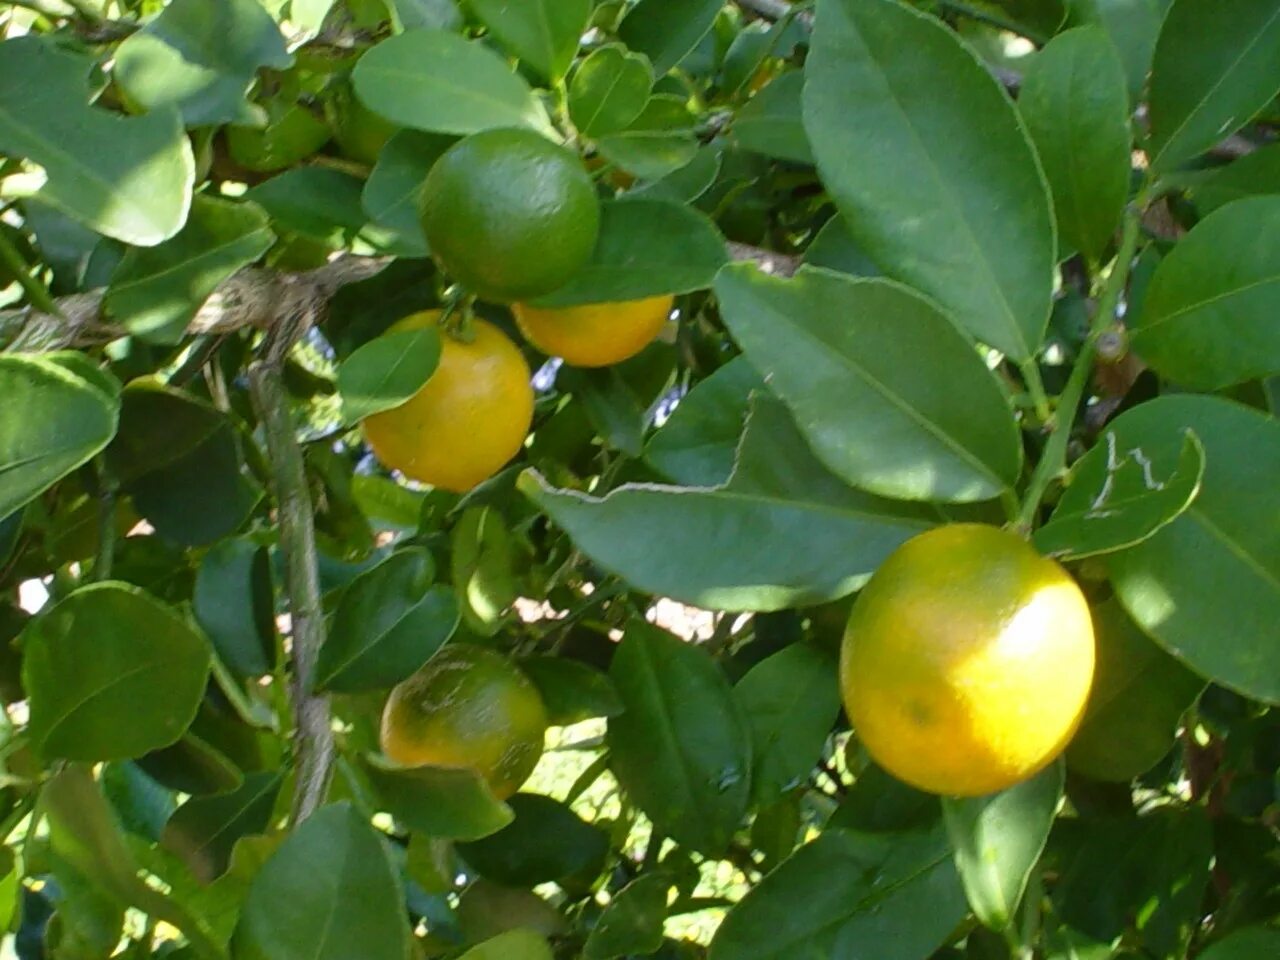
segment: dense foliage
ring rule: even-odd
[[[306,960],[698,958],[714,960],[1276,960],[1280,939],[1280,0],[376,0],[24,0],[0,4],[0,699],[0,924],[6,957]],[[837,659],[851,603],[885,558],[912,535],[959,520],[1008,527],[1069,570],[1092,608],[1098,663],[1085,719],[1062,758],[1005,792],[961,799],[918,792],[873,764],[841,709]],[[360,421],[409,409],[450,349],[492,327],[523,350],[535,392],[528,437],[510,463],[477,485],[463,462],[460,493],[413,483],[372,456]],[[485,645],[514,662],[525,727],[549,720],[548,749],[519,793],[500,748],[493,773],[388,759],[378,726],[388,694],[447,644]],[[453,182],[419,214],[427,172],[462,137],[499,130],[591,175],[599,210],[579,181],[556,226],[468,218]],[[675,308],[655,343],[615,364],[608,306],[586,310],[604,366],[579,368],[542,355],[529,339],[542,311],[671,297]],[[498,428],[489,415],[442,430],[433,455],[467,462]],[[513,309],[527,282],[489,276],[499,248],[540,276],[563,269],[568,282]],[[475,271],[472,290],[439,268],[447,260]],[[383,335],[411,313],[441,316]],[[400,756],[452,757],[439,743]]]

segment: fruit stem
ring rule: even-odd
[[[291,818],[293,825],[302,822],[323,804],[328,788],[335,753],[328,699],[312,692],[312,677],[325,632],[318,573],[313,510],[301,450],[295,435],[283,381],[284,350],[267,350],[268,359],[255,361],[248,369],[250,393],[266,438],[279,519],[279,539],[285,567],[285,593],[291,618],[293,672],[291,689],[295,728],[297,774]]]
[[[1097,309],[1092,319],[1089,334],[1080,350],[1067,383],[1060,397],[1055,411],[1048,424],[1052,431],[1028,486],[1018,518],[1017,527],[1024,533],[1030,532],[1041,502],[1050,484],[1065,471],[1067,447],[1073,423],[1091,373],[1099,339],[1116,322],[1116,311],[1126,286],[1141,234],[1141,214],[1147,195],[1144,189],[1126,211],[1120,245],[1110,272],[1101,290]]]

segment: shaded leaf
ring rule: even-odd
[[[804,90],[804,120],[822,179],[856,240],[888,275],[910,284],[940,303],[972,335],[1019,361],[1028,360],[1040,345],[1049,317],[1056,247],[1049,198],[1031,143],[1003,89],[955,34],[936,20],[891,0],[819,0]]]
[[[596,148],[605,159],[638,178],[650,180],[665,176],[687,165],[698,152],[698,141],[694,133],[692,116],[683,97],[669,94],[659,94],[652,97],[638,117],[625,130],[600,137]]]
[[[1200,214],[1206,215],[1231,202],[1248,197],[1270,194],[1280,194],[1280,143],[1262,147],[1219,168],[1203,180],[1191,186],[1190,192]]]
[[[1099,780],[1125,782],[1146,772],[1165,756],[1174,744],[1179,720],[1205,687],[1207,683],[1147,637],[1113,598],[1092,608],[1098,650],[1094,679],[1085,716],[1066,752],[1067,765],[1072,771]]]
[[[614,685],[607,675],[582,662],[559,656],[535,656],[520,661],[520,668],[535,684],[546,708],[550,725],[570,725],[598,717],[610,717],[619,714],[624,708]]]
[[[235,674],[242,677],[259,677],[271,672],[275,661],[274,593],[268,551],[250,539],[231,539],[216,544],[204,555],[197,573],[193,598],[193,611],[197,621],[210,639],[220,659]]]
[[[752,792],[754,801],[760,805],[771,803],[803,781],[816,764],[840,710],[837,665],[831,657],[808,645],[794,644],[758,663],[735,685],[734,694],[751,729],[753,749]]]
[[[955,854],[956,864],[970,904],[981,922],[994,929],[1003,929],[1011,925],[1032,871],[1045,847],[1063,792],[1064,776],[1062,762],[1055,762],[1036,776],[998,793],[982,797],[942,799],[944,820]]]
[[[399,551],[351,582],[343,592],[315,666],[315,689],[349,693],[390,688],[415,672],[449,639],[459,623],[459,610],[453,592],[445,586],[430,586],[435,574],[435,564],[427,549],[414,547]]]
[[[323,807],[289,836],[252,880],[234,935],[232,951],[237,960],[344,960],[356,956],[370,960],[403,960],[409,949],[409,932],[402,906],[403,891],[378,833],[346,803]]]
[[[756,886],[729,912],[711,944],[709,960],[771,960],[778,957],[853,957],[869,952],[879,960],[920,960],[932,953],[964,917],[968,910],[941,827],[928,831],[885,834],[865,834],[831,829],[798,850]]]
[[[526,929],[517,929],[497,936],[467,951],[458,960],[553,960],[553,954],[545,938],[537,932]]]
[[[1270,195],[1237,200],[1211,213],[1182,238],[1159,264],[1145,294],[1132,340],[1133,349],[1163,376],[1183,386],[1203,390],[1217,389],[1280,372],[1280,327],[1273,321],[1280,308],[1280,196]]]
[[[733,123],[732,129],[733,137],[743,148],[763,155],[805,164],[813,164],[813,154],[803,126],[801,95],[805,75],[799,71],[789,71],[777,77],[761,90],[740,110]]]
[[[229,793],[213,796],[192,798],[182,805],[168,820],[161,838],[162,845],[182,857],[197,878],[207,883],[226,872],[230,864],[234,846],[242,836],[265,832],[282,784],[282,776],[275,772],[260,772],[247,775],[241,787]]]
[[[524,0],[518,4],[505,0],[468,0],[469,7],[499,40],[512,52],[550,80],[557,81],[565,75],[576,53],[592,7],[591,0]]]
[[[549,797],[530,793],[517,793],[507,801],[515,819],[495,834],[457,846],[459,854],[484,877],[510,887],[529,887],[562,879],[593,864],[602,863],[608,848],[608,837],[601,829],[583,820],[566,805]]]
[[[1280,8],[1274,0],[1223,0],[1209,8],[1194,0],[1174,0],[1163,22],[1152,60],[1149,102],[1151,129],[1149,153],[1152,170],[1163,172],[1180,165],[1242,127],[1280,91]]]
[[[653,64],[655,76],[663,76],[684,59],[710,30],[721,7],[719,0],[642,0],[630,9],[618,28],[619,35],[629,49],[646,55]]]
[[[751,732],[724,676],[706,652],[646,623],[631,622],[613,659],[610,672],[626,710],[608,722],[611,767],[630,798],[653,820],[656,826],[681,844],[712,855],[724,850],[745,813],[750,794]]]
[[[1080,27],[1055,36],[1039,53],[1024,76],[1017,104],[1040,157],[1051,192],[1061,245],[1059,256],[1071,250],[1079,251],[1092,263],[1100,263],[1118,227],[1128,194],[1131,144],[1128,98],[1122,64],[1107,34],[1099,27]]]
[[[359,178],[341,171],[319,167],[298,167],[284,172],[249,189],[244,196],[260,206],[280,225],[316,240],[337,244],[361,231],[369,221],[361,202],[363,183]]]
[[[402,257],[424,257],[429,253],[418,210],[418,200],[423,182],[431,166],[453,141],[450,137],[413,130],[403,130],[395,133],[382,149],[362,192],[363,209],[373,224],[390,232],[395,238],[391,251]]]
[[[668,895],[673,881],[665,874],[648,874],[637,878],[620,890],[605,908],[588,937],[582,953],[584,960],[613,960],[620,957],[649,955],[656,952],[663,943]]]
[[[553,307],[640,299],[665,294],[679,294],[710,287],[719,268],[728,260],[723,239],[710,219],[685,205],[657,199],[636,198],[601,204],[601,227],[592,256],[565,287],[532,302],[538,306]]]
[[[494,833],[511,822],[513,814],[508,805],[497,799],[479,774],[470,770],[425,766],[403,769],[371,757],[362,767],[381,801],[380,806],[412,830],[429,836],[463,840],[474,840]]]

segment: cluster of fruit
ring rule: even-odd
[[[444,153],[431,170],[423,186],[421,204],[423,228],[434,256],[447,275],[470,293],[489,303],[508,305],[522,334],[536,349],[578,367],[604,367],[634,356],[657,337],[671,312],[673,297],[661,296],[632,301],[543,308],[531,302],[562,287],[587,263],[596,242],[601,217],[595,185],[577,155],[530,130],[496,129],[466,137]],[[420,391],[403,405],[367,418],[362,427],[375,456],[386,466],[422,483],[463,493],[494,474],[520,451],[532,421],[534,400],[529,369],[520,350],[495,325],[477,318],[468,318],[461,333],[443,329],[439,365]],[[441,320],[441,311],[426,311],[400,320],[389,332],[425,327]]]

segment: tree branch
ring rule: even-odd
[[[294,824],[302,822],[323,804],[328,788],[335,754],[328,699],[312,692],[315,666],[325,635],[317,562],[313,511],[301,449],[296,437],[283,380],[283,363],[292,344],[318,320],[325,303],[310,290],[295,292],[285,306],[284,322],[271,331],[264,346],[264,357],[250,364],[248,374],[250,394],[265,435],[278,514],[280,543],[285,569],[285,594],[291,619],[292,699],[295,724],[294,734],[296,778],[291,819]]]
[[[802,262],[800,257],[781,253],[731,241],[727,245],[732,260],[753,262],[765,273],[776,276],[791,277],[796,273]]]
[[[187,328],[190,335],[230,333],[243,328],[272,329],[288,303],[296,310],[298,298],[326,302],[343,286],[377,275],[390,261],[386,258],[368,258],[344,255],[317,269],[300,273],[279,273],[255,267],[244,268],[220,285],[200,308]],[[30,308],[0,311],[0,349],[35,351],[101,345],[129,334],[126,329],[103,315],[103,300],[106,290],[99,290],[58,298],[55,303],[62,316]]]

